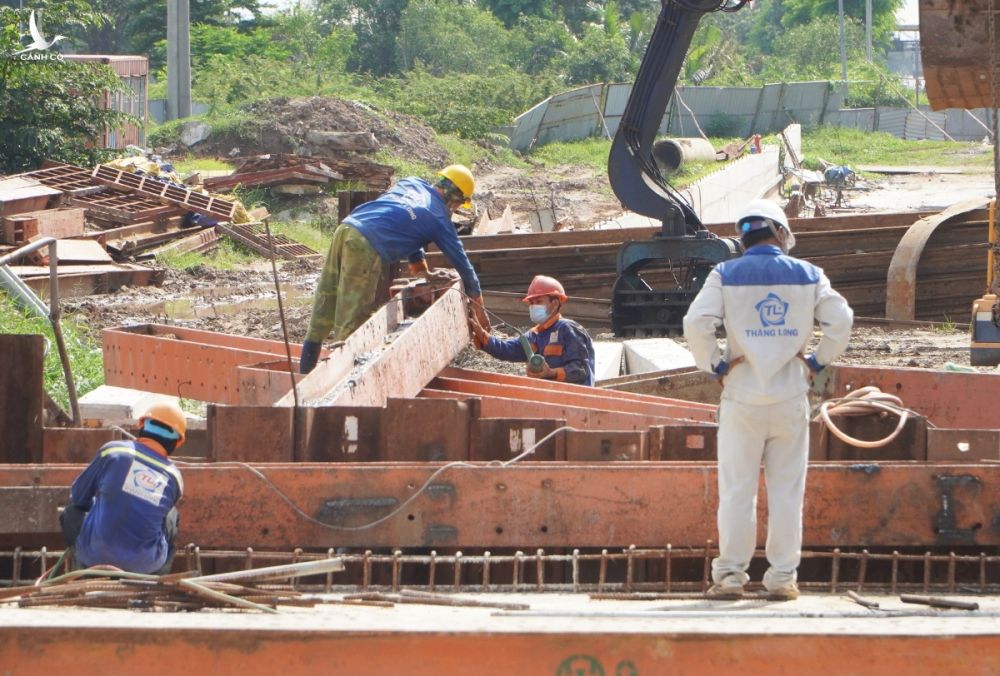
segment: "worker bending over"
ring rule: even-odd
[[[720,555],[712,563],[713,584],[708,595],[728,599],[741,596],[756,543],[756,504],[760,466],[764,464],[768,509],[766,556],[770,565],[762,581],[772,599],[787,600],[798,598],[797,569],[801,559],[802,513],[809,443],[809,410],[808,391],[811,378],[838,357],[848,344],[854,314],[843,297],[834,290],[821,268],[787,255],[795,243],[784,212],[771,201],[760,200],[750,203],[735,223],[746,253],[740,258],[716,265],[684,317],[684,334],[698,367],[724,379],[718,414],[718,486],[720,501],[717,517]],[[804,354],[813,335],[815,321],[823,335],[813,354]],[[721,350],[715,332],[722,324],[726,331],[726,348]]]
[[[520,336],[504,340],[490,335],[488,328],[484,328],[474,320],[469,321],[475,345],[494,357],[507,361],[527,361],[527,376],[593,386],[595,379],[595,353],[590,336],[578,322],[561,317],[560,310],[567,297],[563,287],[555,278],[539,275],[532,280],[523,302],[529,304],[529,317],[535,325],[526,335],[532,353],[544,357],[534,363],[526,353]]]
[[[72,485],[69,504],[60,515],[60,523],[68,544],[72,547],[78,567],[110,565],[129,572],[148,574],[165,574],[170,572],[175,551],[174,543],[179,521],[176,505],[183,493],[183,481],[180,473],[168,456],[185,442],[186,424],[184,414],[174,404],[153,405],[139,421],[138,438],[134,441],[114,441],[104,445],[90,464]]]
[[[489,323],[482,305],[480,284],[451,219],[452,213],[462,206],[469,207],[475,181],[470,171],[462,165],[451,165],[440,171],[435,185],[417,177],[403,178],[377,199],[357,207],[336,230],[316,290],[310,324],[300,355],[300,373],[311,373],[318,360],[322,343],[333,330],[333,341],[343,341],[366,320],[374,303],[383,263],[394,263],[406,256],[412,276],[430,273],[423,248],[433,241],[460,275],[478,321],[489,329]]]

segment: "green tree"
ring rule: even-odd
[[[454,2],[436,2],[432,0],[412,0],[400,20],[399,52],[402,70],[409,70],[420,63],[432,74],[438,76],[453,72],[471,73],[484,71],[494,65],[507,63],[511,56],[508,33],[499,20],[488,11]]]
[[[323,24],[328,26],[347,25],[354,31],[355,39],[348,65],[351,72],[360,72],[380,76],[399,72],[397,45],[400,29],[400,20],[410,0],[315,0],[317,12]]]
[[[566,59],[575,39],[564,22],[557,20],[524,16],[511,31],[511,49],[517,63],[522,71],[535,76],[547,72],[554,75],[557,71],[557,65]]]
[[[88,165],[101,160],[108,154],[96,146],[95,142],[107,128],[119,128],[132,118],[124,114],[106,110],[101,106],[103,95],[123,92],[124,88],[116,74],[107,66],[59,59],[54,49],[19,56],[14,54],[23,48],[21,26],[26,25],[30,11],[0,7],[0,140],[0,173],[12,173],[36,168],[44,158]],[[68,0],[47,2],[36,14],[36,19],[46,36],[97,20],[83,3]],[[46,59],[26,60],[21,57],[35,54]]]
[[[591,26],[586,29],[582,38],[575,42],[564,62],[564,66],[568,83],[581,85],[602,82],[616,82],[632,80],[631,61],[627,44],[623,36],[617,31],[610,33],[602,27]]]
[[[142,55],[150,54],[157,42],[166,39],[167,6],[165,1],[153,2],[146,0],[92,0],[88,3],[94,11],[106,17],[106,21],[82,26],[73,34],[83,43],[86,52],[100,54],[119,54],[126,53]],[[248,29],[253,27],[260,13],[258,0],[190,0],[190,16],[192,25],[239,25]]]
[[[838,16],[838,0],[782,0],[780,20],[783,29],[789,30],[797,26],[809,25],[820,19]],[[883,47],[887,45],[895,28],[895,12],[903,5],[903,0],[872,0],[872,26],[873,42]],[[843,0],[845,17],[863,25],[865,17],[865,0]],[[826,41],[836,45],[838,33],[833,32]]]

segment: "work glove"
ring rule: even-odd
[[[416,277],[428,275],[431,272],[425,258],[417,262],[409,262],[409,269],[410,275]]]
[[[550,379],[556,379],[556,374],[555,370],[549,367],[547,363],[543,361],[541,370],[537,371],[533,371],[530,369],[530,365],[526,364],[526,375],[531,378]]]
[[[490,339],[490,333],[480,325],[475,317],[469,317],[468,322],[471,336],[472,336],[474,346],[478,349],[483,350]]]
[[[321,343],[315,341],[305,340],[302,345],[299,361],[300,374],[309,374],[315,367],[319,358],[321,350]]]
[[[487,332],[491,331],[491,325],[485,309],[482,296],[471,298],[470,307],[474,317],[480,326]]]
[[[721,378],[727,375],[729,371],[730,366],[728,362],[725,358],[722,358],[713,369],[713,373],[717,376]]]

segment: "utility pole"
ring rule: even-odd
[[[190,40],[190,0],[167,0],[167,120],[188,117],[192,114],[191,103]]]
[[[838,0],[839,32],[839,37],[842,72],[842,81],[847,81],[847,69],[846,38],[844,10],[843,0]]]

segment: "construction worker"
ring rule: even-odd
[[[129,572],[149,574],[165,574],[170,572],[175,550],[174,545],[179,519],[176,504],[183,494],[183,482],[180,472],[168,457],[185,442],[186,420],[180,409],[173,404],[156,404],[140,418],[136,441],[114,441],[103,445],[90,464],[72,485],[69,504],[60,515],[60,523],[68,544],[73,548],[75,560],[79,567],[111,565]]]
[[[532,352],[543,356],[544,360],[537,360],[537,369],[525,352],[520,336],[504,340],[490,335],[489,330],[474,320],[469,320],[475,345],[489,354],[502,360],[527,362],[526,375],[532,377],[593,386],[595,381],[595,353],[591,338],[585,329],[575,321],[563,318],[560,312],[562,305],[568,300],[562,284],[552,277],[537,275],[531,282],[523,302],[529,305],[529,318],[535,325],[526,335]]]
[[[739,598],[748,579],[747,570],[756,547],[756,502],[760,465],[764,463],[768,508],[766,554],[769,565],[762,581],[771,598],[782,600],[798,598],[797,571],[801,555],[802,513],[809,441],[809,387],[813,375],[823,370],[846,349],[853,321],[852,311],[819,267],[787,255],[795,240],[783,211],[771,201],[759,200],[750,203],[735,222],[746,252],[742,257],[714,267],[684,317],[684,334],[699,369],[716,374],[724,384],[718,412],[718,486],[720,501],[717,517],[720,555],[712,563],[713,584],[708,595],[721,598]],[[813,352],[806,354],[816,321],[823,336]],[[720,325],[725,326],[726,346],[721,350],[715,334]]]
[[[472,309],[483,326],[490,327],[483,307],[479,280],[466,254],[450,216],[461,206],[469,207],[475,181],[468,168],[455,164],[442,169],[434,185],[418,177],[404,178],[377,199],[357,207],[336,230],[317,286],[310,325],[303,344],[300,359],[300,373],[310,373],[317,363],[322,343],[333,330],[333,341],[342,341],[364,322],[374,301],[383,263],[393,263],[407,256],[411,275],[430,275],[423,247],[433,241],[460,274],[467,294],[472,300]]]

